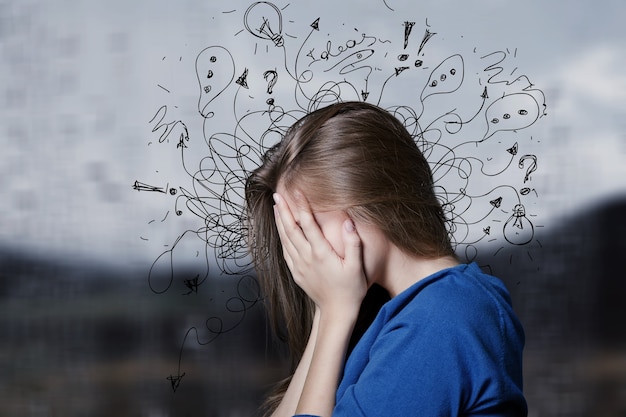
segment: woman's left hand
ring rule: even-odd
[[[322,312],[331,312],[335,314],[357,314],[361,303],[367,291],[367,283],[363,267],[361,241],[352,219],[343,221],[341,234],[345,250],[345,254],[343,258],[338,255],[324,235],[313,215],[307,200],[300,194],[297,207],[290,208],[285,199],[275,193],[275,218],[283,249],[284,257],[296,283],[304,290]],[[293,219],[296,212],[299,224]]]

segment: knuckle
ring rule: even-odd
[[[312,248],[311,249],[311,257],[315,263],[322,263],[322,261],[326,260],[328,256],[328,251],[324,248],[318,247],[314,247]]]
[[[312,215],[312,214],[307,211],[302,211],[300,214],[300,223],[304,226],[310,226],[314,223],[314,219]]]
[[[300,230],[300,226],[296,223],[294,222],[289,225],[288,229],[291,234],[299,233],[301,229]]]

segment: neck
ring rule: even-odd
[[[425,258],[415,257],[408,255],[393,245],[389,250],[385,267],[384,272],[376,282],[387,290],[392,298],[419,281],[441,270],[453,267],[459,264],[458,260],[452,256],[446,256],[434,258]]]

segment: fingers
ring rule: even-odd
[[[312,249],[322,251],[323,254],[333,250],[323,233],[313,215],[312,210],[308,201],[302,193],[296,192],[296,198],[298,201],[297,213],[300,221],[300,227],[305,238],[310,245]]]
[[[286,201],[279,194],[274,194],[275,205],[274,205],[276,224],[283,247],[288,252],[293,255],[302,251],[309,245],[302,231],[296,222]]]
[[[297,256],[297,251],[293,244],[287,235],[282,220],[281,222],[281,217],[278,212],[278,208],[274,206],[275,221],[281,244],[282,249],[283,257],[289,269],[293,274],[294,267],[293,256]]]
[[[298,269],[335,258],[354,271],[362,269],[362,243],[359,235],[352,220],[348,219],[343,222],[341,234],[344,245],[344,253],[338,255],[318,224],[305,197],[300,194],[294,197],[299,201],[292,209],[284,198],[278,194],[274,194],[274,199],[276,203],[274,207],[277,228],[283,249],[283,255],[293,274],[295,265]]]
[[[344,221],[342,235],[344,243],[345,256],[344,261],[345,263],[355,267],[361,267],[362,261],[362,242],[353,222],[350,218]]]
[[[307,199],[300,192],[295,195],[299,202],[296,207],[290,208],[285,199],[278,194],[274,194],[276,211],[281,222],[283,231],[280,239],[287,238],[297,252],[302,253],[307,253],[312,250],[317,253],[324,255],[333,249],[332,248],[322,232],[314,217]],[[296,222],[293,211],[297,214],[299,222]]]

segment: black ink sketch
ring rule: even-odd
[[[235,75],[235,65],[232,56],[228,50],[220,46],[209,46],[198,54],[196,58],[195,65],[197,77],[200,88],[200,94],[198,102],[198,110],[203,117],[212,117],[213,113],[206,110],[209,106],[231,83]]]
[[[132,186],[133,189],[139,191],[145,191],[162,193],[166,193],[167,188],[167,184],[165,187],[160,187],[154,186],[139,182],[140,181],[135,181],[135,182]]]
[[[184,280],[184,282],[185,286],[190,290],[186,293],[184,293],[184,295],[188,295],[192,293],[197,293],[199,284],[198,282],[199,278],[199,274],[192,279],[188,279]]]
[[[516,204],[513,209],[513,213],[506,222],[503,229],[504,236],[507,242],[517,245],[523,245],[528,243],[532,240],[534,233],[534,225],[526,218],[525,209],[522,204]]]
[[[262,39],[272,41],[276,47],[281,47],[284,43],[282,32],[282,16],[281,12],[274,4],[267,2],[255,2],[246,11],[244,17],[244,25],[247,31],[253,35]]]
[[[463,48],[447,45],[427,23],[422,27],[403,16],[396,19],[405,29],[398,42],[346,23],[344,28],[326,27],[324,16],[312,17],[306,21],[282,20],[292,6],[279,7],[269,2],[254,2],[247,8],[228,11],[236,40],[251,47],[237,56],[214,39],[214,44],[199,51],[194,63],[198,84],[197,109],[203,130],[190,132],[182,121],[168,118],[166,105],[159,108],[149,123],[160,144],[168,139],[173,130],[181,129],[176,150],[189,183],[178,187],[156,187],[135,181],[134,190],[170,193],[177,216],[190,216],[199,222],[198,229],[184,230],[175,242],[157,257],[148,274],[149,287],[155,294],[163,294],[176,284],[184,296],[191,297],[203,290],[210,268],[217,267],[220,275],[242,277],[237,285],[252,288],[250,295],[238,289],[238,296],[227,300],[227,312],[239,318],[226,327],[220,317],[210,317],[204,325],[210,336],[200,337],[197,326],[189,328],[182,341],[178,369],[167,378],[176,392],[188,370],[182,369],[184,347],[192,333],[200,346],[211,342],[224,333],[234,329],[261,297],[247,255],[243,187],[248,174],[258,166],[265,151],[275,144],[295,121],[314,109],[339,101],[362,100],[384,107],[402,121],[431,165],[438,196],[448,220],[449,232],[458,255],[472,262],[480,253],[506,257],[507,247],[529,245],[536,240],[533,207],[540,195],[530,174],[537,172],[537,155],[526,150],[534,139],[522,132],[546,115],[545,96],[525,75],[512,76],[518,71],[517,51],[499,50],[481,54],[479,47]],[[184,253],[196,253],[197,275],[183,274],[177,259]],[[410,37],[414,30],[425,32],[418,48],[411,47]],[[217,118],[230,124],[228,131],[216,130],[214,122]],[[394,12],[384,0],[381,9]],[[519,169],[526,170],[520,179]]]
[[[194,326],[190,327],[185,334],[180,349],[178,360],[178,367],[175,374],[169,375],[166,379],[171,382],[171,387],[174,393],[178,389],[183,377],[187,374],[182,370],[183,354],[188,338],[192,333],[195,337],[195,342],[200,346],[205,346],[212,342],[219,336],[235,329],[242,323],[246,316],[247,311],[255,305],[260,300],[259,295],[260,290],[256,279],[248,275],[241,278],[237,285],[237,296],[229,298],[226,302],[226,309],[228,313],[233,314],[237,316],[233,323],[226,325],[222,317],[214,316],[209,318],[205,321],[203,330]],[[189,292],[197,292],[196,276],[190,284],[188,281],[184,283],[191,288]],[[201,337],[200,331],[202,330],[206,332],[205,340]]]
[[[404,44],[403,49],[407,49],[409,37],[414,25],[415,25],[415,22],[410,22],[406,21],[405,23],[404,21]]]
[[[244,71],[238,78],[235,82],[237,84],[244,88],[248,89],[247,78],[248,73],[248,69],[246,68],[245,67]]]
[[[173,392],[177,392],[176,391],[179,386],[182,379],[185,375],[185,373],[181,374],[183,375],[171,375],[166,378],[169,382],[170,381]]]
[[[526,174],[523,181],[525,184],[530,178],[530,174],[536,170],[537,168],[537,157],[534,155],[525,155],[520,158],[518,165],[520,169],[524,168],[524,164],[525,160],[529,159],[532,161],[526,172]]]
[[[421,54],[423,49],[426,44],[430,39],[430,38],[436,34],[429,31],[429,29],[425,29],[425,32],[423,38],[421,42],[418,50],[417,55],[419,55]]]
[[[153,118],[148,122],[150,123],[154,122],[160,115],[160,119],[157,120],[155,126],[153,127],[152,132],[157,132],[162,129],[162,132],[159,137],[159,143],[161,143],[168,140],[168,138],[171,133],[179,124],[182,126],[183,132],[181,132],[179,142],[188,141],[189,137],[188,130],[186,126],[182,121],[178,120],[164,123],[163,121],[167,114],[167,106],[161,106],[157,111]]]
[[[263,73],[263,76],[266,81],[268,81],[267,92],[268,94],[272,94],[273,90],[272,90],[277,81],[278,75],[276,71],[274,70],[268,70]]]

